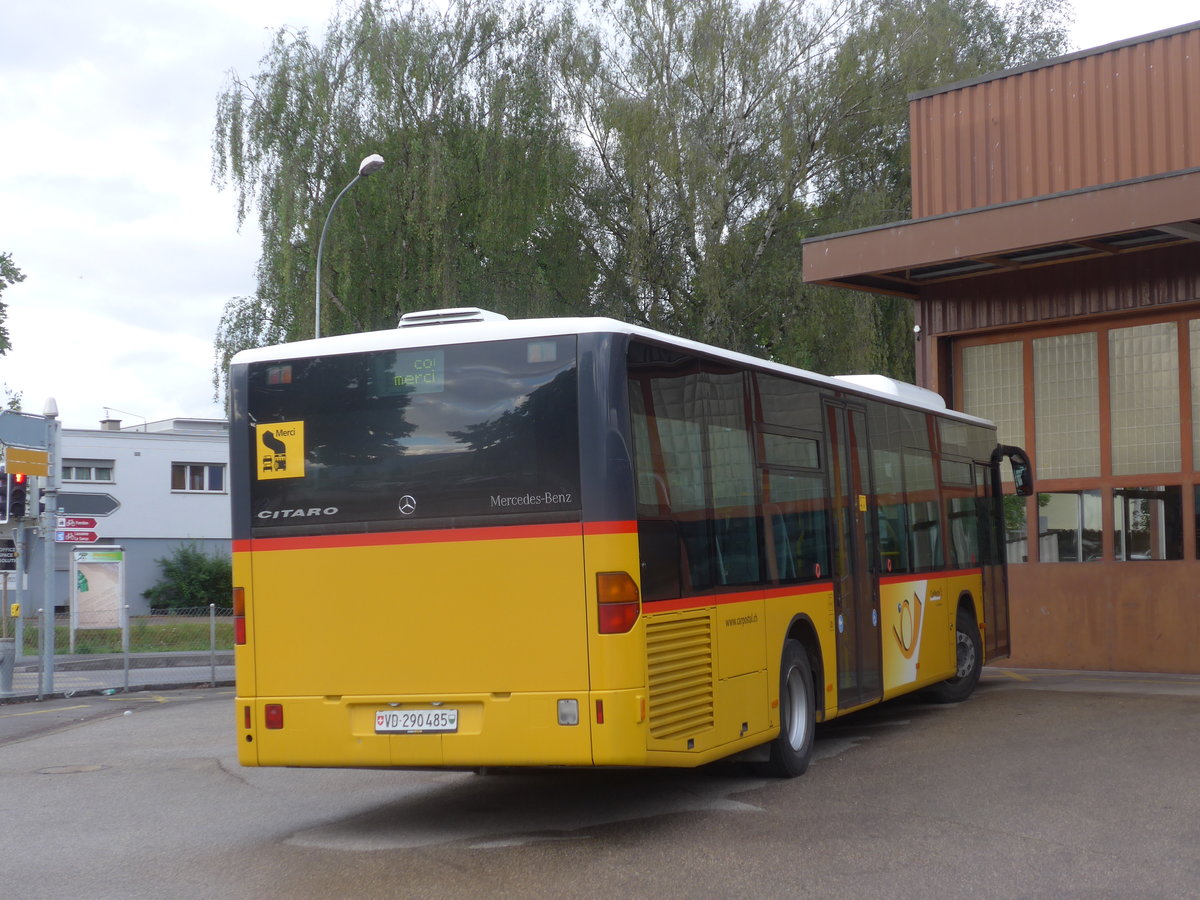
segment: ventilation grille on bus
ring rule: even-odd
[[[647,640],[649,683],[649,724],[651,736],[656,739],[675,739],[693,735],[712,726],[714,720],[713,653],[710,616],[703,614],[687,618],[658,621],[650,620],[647,624]]]
[[[500,321],[507,320],[508,316],[472,307],[412,312],[402,315],[396,327],[401,328],[469,322]]]

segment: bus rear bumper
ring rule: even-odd
[[[274,697],[237,698],[239,762],[247,766],[382,767],[583,766],[644,764],[646,759],[644,724],[644,691],[566,692],[440,695],[436,701],[422,696]],[[454,730],[445,732],[379,733],[376,726],[378,714],[418,710],[455,711]],[[593,740],[601,753],[594,755]]]

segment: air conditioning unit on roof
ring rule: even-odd
[[[504,321],[509,317],[497,313],[473,307],[447,309],[410,312],[402,315],[398,323],[398,328],[438,325],[467,322]]]

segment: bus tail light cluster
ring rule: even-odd
[[[234,621],[234,629],[235,645],[246,645],[245,600],[245,592],[243,587],[234,587],[232,591],[232,598]]]
[[[598,629],[600,634],[620,634],[627,633],[635,626],[640,614],[640,597],[638,588],[632,577],[626,572],[597,573]]]

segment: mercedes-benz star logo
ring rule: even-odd
[[[399,511],[404,515],[410,515],[415,512],[416,506],[416,499],[410,495],[404,495],[399,502]]]

